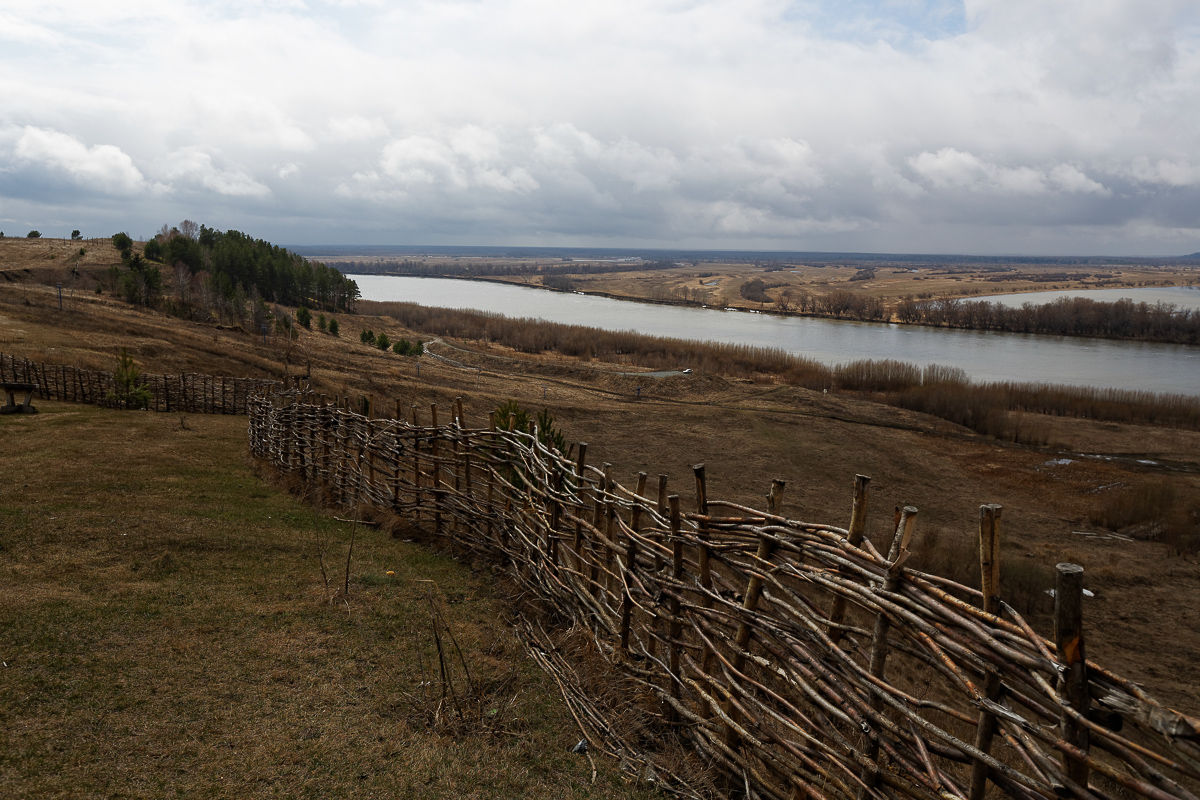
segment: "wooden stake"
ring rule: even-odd
[[[988,613],[997,615],[1001,612],[1000,599],[1000,543],[999,526],[1002,508],[999,504],[981,505],[979,525],[979,552],[981,569],[982,607]],[[996,716],[981,708],[978,719],[975,746],[980,752],[988,753],[996,730]],[[982,800],[986,790],[988,767],[982,760],[974,760],[968,800]],[[984,687],[985,697],[994,702],[999,698],[1002,686],[1002,680],[998,672],[988,671],[985,676]]]
[[[751,625],[744,619],[739,625],[735,637],[735,645],[732,658],[732,666],[735,671],[741,671],[745,665],[745,654],[751,633]],[[743,608],[752,613],[757,611],[765,581],[758,575],[751,575],[743,600]],[[771,514],[777,514],[782,501],[782,496],[787,484],[782,480],[774,479],[768,497]],[[769,536],[761,536],[756,556],[758,563],[757,568],[764,569],[764,565],[768,563],[775,543]],[[726,724],[724,734],[726,745],[735,751],[738,746],[739,738],[732,726]],[[722,706],[724,713],[731,719],[736,721],[738,717],[731,698],[727,696]]]
[[[1059,563],[1056,568],[1055,607],[1055,642],[1059,659],[1064,669],[1060,675],[1058,689],[1072,709],[1086,716],[1090,700],[1088,689],[1084,635],[1082,623],[1083,567],[1069,563]],[[1065,741],[1086,754],[1089,749],[1089,737],[1087,728],[1081,726],[1064,713],[1061,719],[1062,734]],[[1070,779],[1085,789],[1088,785],[1089,769],[1087,763],[1063,754],[1064,767]]]
[[[889,567],[883,588],[885,592],[895,592],[899,587],[902,565],[908,555],[907,547],[913,535],[917,513],[917,509],[907,505],[902,511],[888,555]],[[888,636],[892,622],[882,611],[876,617],[870,653],[869,672],[873,676],[883,681],[888,651]],[[859,800],[863,800],[878,781],[879,771],[877,765],[865,765],[861,777],[866,786],[859,791]],[[879,749],[878,734],[871,735],[863,751],[869,761],[876,761]],[[872,706],[878,710],[880,700],[873,695]]]
[[[855,477],[851,519],[847,539],[849,544],[854,547],[859,547],[863,541],[869,498],[870,477],[859,474]],[[846,599],[841,595],[836,595],[830,609],[828,634],[834,645],[838,646],[843,636],[843,631],[838,627],[843,622],[846,610]],[[838,572],[847,578],[850,573],[846,567],[841,567]]]
[[[433,402],[430,406],[431,414],[431,427],[433,431],[430,442],[431,484],[433,491],[432,495],[434,507],[435,529],[437,533],[442,533],[442,516],[441,512],[442,500],[440,466],[438,459],[438,425],[437,404]]]
[[[622,581],[625,587],[622,600],[620,637],[622,653],[628,654],[633,602],[628,587],[630,581],[626,578]],[[644,494],[648,475],[644,472],[638,472],[636,495],[631,513],[631,527],[635,534],[640,531],[640,521],[642,510],[640,499]],[[624,570],[631,573],[636,567],[637,544],[636,534],[628,537]]]
[[[681,696],[680,651],[680,638],[682,634],[681,603],[679,596],[681,588],[678,584],[682,580],[683,568],[683,544],[681,538],[681,515],[678,495],[670,495],[668,498],[672,539],[672,577],[676,584],[669,602],[670,621],[668,631],[668,665],[671,682],[669,692],[672,697],[678,700]],[[671,721],[678,721],[678,713],[672,708],[669,713]]]
[[[700,598],[700,605],[707,610],[713,608],[713,601],[709,593],[712,588],[710,553],[707,543],[708,527],[704,521],[699,521],[697,525],[699,581],[705,591]],[[697,510],[700,515],[708,516],[708,509],[705,470],[705,464],[698,464],[693,467],[696,483]],[[712,663],[715,657],[713,650],[706,644],[703,651],[702,668],[705,675],[711,674]]]
[[[578,505],[575,516],[580,517],[583,512],[583,506],[585,498],[585,487],[584,476],[588,443],[580,442],[578,446],[578,453],[575,470],[575,478],[577,489],[577,499]],[[584,565],[582,548],[583,544],[583,530],[581,522],[576,521],[575,528],[574,551],[576,555],[576,570],[582,575]]]

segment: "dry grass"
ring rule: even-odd
[[[587,760],[568,752],[579,736],[551,681],[525,658],[493,590],[491,575],[359,526],[347,597],[341,594],[350,526],[319,515],[293,496],[260,480],[245,462],[245,418],[179,417],[42,403],[42,415],[3,418],[0,466],[7,479],[0,491],[0,571],[5,600],[0,609],[0,797],[306,796],[311,797],[629,797],[646,793],[626,784],[612,764],[603,763],[595,786]],[[475,710],[457,719],[443,702],[432,620],[438,618],[441,636],[454,635],[473,682],[452,673],[457,694]],[[317,540],[326,537],[329,585],[322,579]]]
[[[1107,494],[1164,471],[1139,460],[1174,462],[1180,498],[1200,491],[1200,432],[1033,414],[1048,427],[1046,438],[1075,452],[1116,456],[1110,461],[988,441],[941,419],[851,396],[711,374],[658,379],[618,375],[629,367],[457,341],[432,348],[468,368],[426,357],[417,376],[415,360],[382,353],[356,341],[362,327],[413,340],[414,332],[383,316],[340,316],[342,339],[303,330],[299,342],[311,357],[315,389],[329,394],[374,395],[382,413],[416,404],[424,423],[433,402],[444,414],[461,395],[469,425],[486,424],[488,411],[510,398],[532,409],[549,408],[571,441],[590,441],[589,463],[612,462],[614,475],[626,483],[640,470],[670,474],[670,491],[692,498],[691,465],[707,462],[711,495],[759,505],[772,477],[788,481],[784,514],[796,519],[846,524],[854,473],[871,474],[873,501],[867,529],[877,543],[887,540],[893,505],[913,504],[922,510],[917,530],[938,529],[970,546],[981,502],[1004,505],[1004,554],[1015,569],[1036,574],[1064,559],[1083,563],[1097,597],[1086,604],[1090,656],[1140,682],[1166,703],[1185,709],[1200,708],[1200,684],[1193,665],[1200,659],[1200,576],[1194,558],[1178,558],[1162,541],[1123,541],[1075,536]],[[136,309],[87,291],[68,294],[61,314],[43,282],[0,292],[0,349],[49,361],[109,368],[123,345],[146,371],[280,377],[279,348],[243,333]],[[45,591],[71,593],[79,590],[68,579],[45,581]],[[239,460],[245,445],[239,432],[223,452]],[[56,469],[41,478],[49,486],[72,475],[69,469]],[[307,561],[308,587],[320,586],[319,569]],[[0,444],[7,445],[11,417],[0,420]],[[1034,624],[1048,632],[1050,619],[1039,614]],[[210,421],[189,415],[190,428]],[[175,430],[179,419],[170,417],[163,430]],[[311,525],[297,529],[311,540]],[[262,502],[242,496],[242,505]],[[1063,454],[1071,463],[1053,464]]]

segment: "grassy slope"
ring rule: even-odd
[[[548,678],[529,663],[507,629],[494,623],[504,613],[488,575],[360,526],[352,567],[349,599],[331,602],[317,556],[317,528],[330,538],[327,568],[333,584],[341,584],[349,527],[318,515],[291,495],[263,483],[245,462],[244,418],[179,417],[42,403],[42,415],[0,419],[0,584],[4,585],[0,617],[0,797],[110,797],[213,796],[627,797],[636,795],[606,763],[594,787],[588,760],[567,752],[579,736]],[[431,726],[439,697],[426,593],[429,588],[464,649],[477,683],[491,685],[483,723]]]
[[[614,475],[627,484],[638,470],[670,473],[671,490],[691,498],[691,464],[708,462],[709,496],[759,505],[772,477],[787,480],[786,515],[837,524],[847,520],[852,478],[857,471],[873,476],[869,534],[883,542],[894,505],[913,504],[921,509],[916,550],[960,577],[971,561],[979,503],[1004,504],[1005,588],[1012,577],[1042,574],[1060,559],[1083,564],[1097,597],[1086,605],[1089,656],[1142,683],[1161,700],[1186,710],[1200,708],[1200,679],[1193,666],[1200,657],[1200,568],[1195,560],[1174,558],[1159,542],[1088,539],[1071,532],[1091,528],[1087,516],[1107,498],[1144,482],[1170,481],[1184,497],[1200,493],[1198,474],[1173,474],[1135,463],[1134,459],[1168,459],[1200,465],[1200,433],[1058,418],[1037,418],[1052,440],[1073,451],[1123,455],[1125,463],[1076,458],[1056,464],[1059,453],[999,445],[929,417],[851,398],[701,375],[650,381],[612,375],[613,365],[585,364],[552,355],[530,357],[481,343],[456,343],[472,353],[437,344],[434,349],[482,372],[424,358],[418,378],[414,360],[381,353],[357,342],[360,327],[413,338],[393,320],[342,316],[342,339],[304,331],[299,341],[311,362],[317,392],[374,394],[382,411],[418,404],[422,421],[428,420],[430,402],[446,410],[458,395],[464,399],[469,424],[484,424],[488,410],[509,397],[535,408],[549,406],[572,441],[590,441],[589,461],[614,463]],[[280,374],[279,346],[236,331],[180,321],[112,302],[87,290],[68,291],[63,312],[43,280],[0,291],[0,350],[54,362],[108,368],[123,345],[150,371],[194,371],[262,376]],[[244,452],[240,421],[228,420],[239,431],[226,451],[235,462]],[[6,449],[13,418],[0,419],[0,460]],[[1037,590],[1043,606],[1033,622],[1048,632],[1048,600]],[[631,401],[635,386],[646,384],[641,403]],[[219,423],[189,416],[192,427]],[[308,566],[310,583],[317,586],[319,569]],[[47,585],[69,584],[56,572]],[[19,503],[0,493],[9,507]],[[169,417],[163,430],[179,424]],[[65,434],[85,440],[87,432]]]

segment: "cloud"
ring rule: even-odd
[[[1144,184],[1160,184],[1173,187],[1186,187],[1200,185],[1200,166],[1189,161],[1163,158],[1153,162],[1143,156],[1134,159],[1125,172],[1131,179]]]
[[[1110,194],[1108,189],[1070,164],[1058,164],[1048,169],[1028,166],[1005,167],[982,159],[970,153],[947,147],[934,152],[926,151],[909,158],[907,162],[911,170],[933,187],[939,189],[966,189],[970,191],[1015,195],[1040,195],[1052,192],[1103,194]]]
[[[1200,8],[1191,0],[964,0],[853,0],[845,4],[755,0],[582,0],[568,5],[525,0],[392,3],[346,0],[181,4],[131,0],[115,6],[49,0],[37,7],[0,1],[0,162],[7,196],[35,197],[49,208],[74,203],[72,218],[111,218],[113,205],[77,198],[72,189],[121,194],[129,227],[161,225],[157,205],[134,200],[153,190],[208,223],[245,228],[250,215],[263,235],[293,242],[361,236],[377,241],[503,237],[505,241],[642,242],[855,250],[918,246],[957,253],[1022,240],[1119,248],[1155,243],[1141,232],[1176,229],[1188,239],[1200,176]],[[15,145],[28,129],[35,133],[18,157]]]
[[[162,186],[149,184],[130,156],[116,146],[107,144],[88,146],[78,138],[58,131],[26,126],[17,137],[12,150],[12,158],[17,166],[32,165],[69,177],[74,183],[105,194],[128,195],[147,190],[162,190]]]
[[[335,142],[361,142],[386,137],[389,133],[387,125],[379,118],[369,119],[358,115],[346,117],[329,119],[326,126],[328,139]]]
[[[260,197],[272,194],[269,188],[241,170],[231,169],[221,169],[215,166],[211,155],[195,147],[188,147],[176,151],[169,156],[163,174],[171,180],[196,187],[201,187],[227,197]]]

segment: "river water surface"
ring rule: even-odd
[[[486,282],[431,278],[353,275],[366,300],[412,302],[427,306],[484,310],[512,317],[527,317],[612,330],[631,330],[650,335],[774,347],[831,365],[867,358],[901,360],[924,366],[933,363],[962,368],[976,381],[1028,381],[1200,395],[1200,348],[1183,345],[929,328],[917,326],[842,321],[640,303]]]

